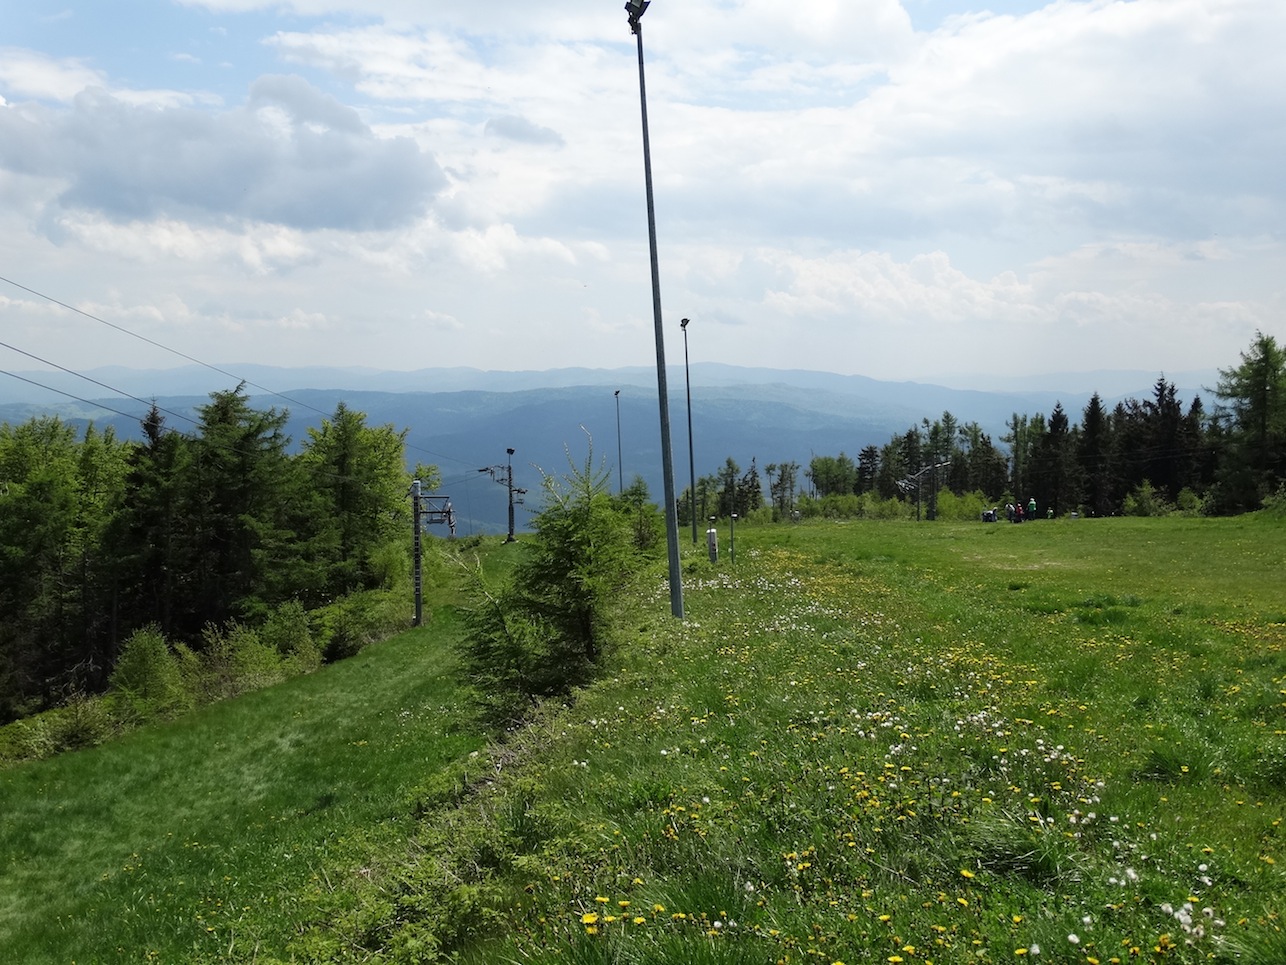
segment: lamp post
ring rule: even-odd
[[[662,320],[655,214],[650,156],[641,19],[651,0],[627,0],[625,5],[631,29],[637,42],[644,167],[650,250],[652,292],[658,387],[665,511],[667,532],[670,598],[672,615],[682,620],[684,612],[678,542],[676,507]]]
[[[618,489],[619,493],[623,494],[623,464],[620,407],[620,390],[618,389],[614,392],[616,407],[616,416],[618,443]]]
[[[689,508],[691,519],[692,540],[695,547],[698,539],[695,503],[696,496],[692,420],[692,411],[687,329],[691,319],[683,318],[680,323],[684,339],[685,373],[690,471]]]

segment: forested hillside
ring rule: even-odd
[[[152,626],[168,639],[201,648],[203,637],[236,624],[261,626],[283,605],[319,612],[331,608],[322,645],[342,651],[361,630],[362,614],[355,595],[407,583],[411,521],[403,430],[368,426],[364,416],[342,405],[290,455],[282,411],[254,411],[240,387],[211,395],[192,434],[174,432],[155,406],[143,422],[144,441],[127,443],[91,427],[82,434],[56,418],[36,418],[18,426],[0,425],[0,722],[12,720],[75,695],[103,689],[125,641],[137,630]]]

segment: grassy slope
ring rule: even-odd
[[[484,896],[459,910],[473,918],[473,939],[441,934],[441,907],[398,915],[387,959],[405,961],[416,938],[460,949],[469,961],[686,962],[1001,962],[1031,957],[1051,961],[1286,962],[1281,837],[1286,801],[1286,641],[1280,573],[1286,554],[1286,529],[1267,520],[1108,520],[981,526],[883,524],[741,531],[737,569],[691,566],[686,624],[665,619],[663,587],[632,617],[617,673],[519,739],[520,762],[468,807],[434,819],[453,827],[400,874],[401,884],[458,879]]]
[[[380,839],[405,840],[412,789],[424,778],[480,746],[481,741],[460,726],[459,695],[450,680],[449,640],[456,627],[449,613],[441,613],[431,627],[406,634],[324,671],[215,706],[175,723],[145,729],[99,748],[0,772],[0,947],[9,962],[187,961],[198,957],[249,960],[257,949],[282,949],[300,922],[344,901],[343,875],[366,862]]]
[[[1286,803],[1286,597],[1280,585],[1286,526],[1250,519],[1042,521],[1021,526],[860,524],[738,529],[737,568],[688,559],[686,623],[670,620],[662,583],[625,610],[615,667],[570,710],[552,708],[528,729],[474,760],[433,635],[410,635],[327,671],[96,751],[0,773],[0,943],[15,961],[120,960],[270,960],[428,961],[456,950],[468,961],[765,962],[1237,961],[1279,965],[1286,957],[1278,909],[1286,907],[1281,836]],[[460,782],[482,771],[492,777],[465,796]]]

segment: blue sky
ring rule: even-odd
[[[1281,158],[1286,154],[1286,69],[1275,45],[1286,32],[1286,7],[1277,0],[1061,0],[1053,3],[908,0],[654,0],[644,20],[665,326],[674,358],[680,317],[692,317],[692,358],[923,380],[1119,368],[1171,373],[1233,365],[1257,329],[1286,338],[1286,252]],[[516,369],[647,365],[654,359],[635,58],[622,4],[609,0],[449,2],[445,0],[125,0],[55,3],[1,1],[0,36],[0,275],[208,362]],[[11,344],[63,366],[169,367],[179,360],[0,282],[0,326]],[[0,369],[30,370],[30,357],[8,357]]]

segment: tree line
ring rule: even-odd
[[[1172,383],[1159,376],[1148,398],[1123,400],[1109,408],[1096,392],[1075,422],[1059,403],[1048,415],[1014,413],[996,441],[975,422],[963,422],[948,411],[894,436],[883,446],[867,445],[853,458],[846,454],[814,456],[804,471],[796,462],[767,465],[767,498],[754,459],[745,473],[731,457],[720,471],[697,479],[695,492],[686,487],[677,502],[681,522],[690,522],[691,514],[780,519],[795,515],[900,516],[922,511],[929,518],[936,517],[945,499],[963,516],[1003,503],[1036,500],[1040,515],[1085,515],[1156,514],[1177,510],[1216,516],[1257,510],[1286,484],[1286,350],[1272,337],[1259,332],[1236,366],[1220,371],[1213,409],[1207,410],[1199,394],[1185,403]]]
[[[290,454],[285,412],[253,410],[242,387],[211,395],[190,435],[171,431],[155,405],[143,420],[141,441],[122,441],[91,426],[82,433],[56,418],[35,418],[19,426],[0,425],[0,723],[26,716],[78,693],[104,690],[130,636],[143,631],[203,658],[203,672],[257,653],[244,630],[262,627],[286,649],[298,636],[281,629],[303,612],[332,657],[356,649],[409,593],[409,506],[404,431],[367,425],[364,415],[342,404]],[[1185,405],[1172,384],[1159,377],[1149,398],[1108,406],[1095,394],[1075,424],[1059,404],[1048,416],[1013,414],[999,440],[946,412],[857,455],[814,456],[806,469],[794,462],[752,463],[744,472],[732,458],[678,498],[680,518],[688,524],[693,513],[756,520],[795,518],[797,514],[904,516],[915,506],[934,518],[945,505],[956,515],[972,515],[985,505],[1035,498],[1043,514],[1184,511],[1227,514],[1257,509],[1286,483],[1286,350],[1261,332],[1234,367],[1221,371],[1211,412],[1197,396]],[[641,481],[612,503],[611,522],[629,529],[636,551],[656,541],[655,516]],[[491,638],[510,646],[532,626],[554,626],[553,612],[532,591],[494,610],[522,620],[492,625]],[[572,475],[579,501],[550,490],[552,505],[591,505],[598,520],[603,484],[588,468]],[[414,472],[432,488],[437,470],[419,466]],[[576,563],[570,581],[583,587],[589,578]]]
[[[124,441],[91,425],[83,432],[53,416],[0,429],[0,723],[25,716],[77,694],[103,690],[130,635],[145,629],[199,651],[214,646],[233,626],[264,627],[282,610],[321,613],[322,645],[335,653],[356,645],[372,615],[362,612],[362,597],[408,582],[410,513],[403,430],[373,425],[341,403],[292,455],[283,429],[289,413],[251,409],[243,386],[210,395],[190,435],[170,430],[155,404],[142,422],[142,441]]]

